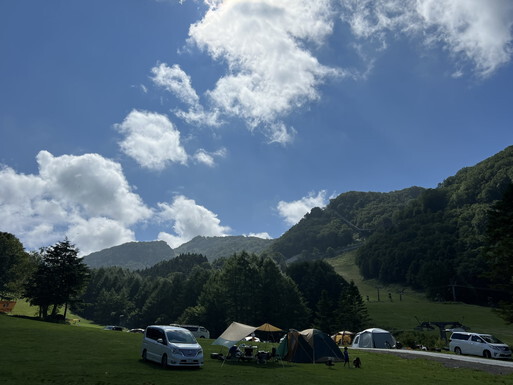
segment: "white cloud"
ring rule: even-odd
[[[156,85],[163,87],[177,97],[183,102],[189,105],[197,105],[199,102],[199,98],[192,86],[190,77],[176,64],[170,67],[164,63],[162,63],[151,70],[154,75],[152,79]]]
[[[307,196],[295,201],[290,202],[280,201],[277,206],[278,211],[288,225],[294,225],[300,221],[306,213],[307,214],[313,207],[323,207],[327,204],[326,199],[326,190],[321,190],[315,196],[312,192]]]
[[[223,148],[215,152],[207,152],[206,150],[202,149],[197,150],[197,151],[194,156],[195,161],[199,163],[204,164],[210,167],[214,167],[215,165],[215,158],[222,158],[226,157],[226,149]]]
[[[129,240],[133,240],[133,234],[128,227],[149,219],[153,214],[152,210],[145,206],[140,197],[132,192],[124,176],[120,165],[97,154],[87,154],[79,156],[66,155],[55,157],[47,151],[41,151],[38,155],[39,175],[18,174],[13,169],[5,167],[0,170],[0,228],[19,237],[26,248],[33,249],[52,244],[68,236],[82,252],[89,250],[97,250]],[[99,236],[102,229],[105,233]]]
[[[225,226],[221,226],[220,221],[215,214],[204,207],[196,204],[195,201],[184,196],[180,195],[175,197],[172,204],[160,203],[158,205],[161,210],[159,216],[163,222],[173,222],[172,228],[175,234],[170,234],[162,231],[158,236],[158,239],[166,241],[173,249],[199,235],[206,236],[225,236],[230,232],[230,228]]]
[[[135,236],[133,231],[125,227],[122,223],[108,218],[100,217],[96,217],[87,220],[80,218],[68,228],[67,235],[71,242],[81,246],[80,251],[82,255],[86,255],[92,252],[118,245],[135,240]]]
[[[417,5],[417,11],[428,28],[434,28],[433,39],[440,41],[455,54],[464,56],[475,63],[476,71],[483,76],[488,76],[501,66],[510,61],[512,50],[513,2],[505,0],[418,0]]]
[[[343,8],[342,19],[349,23],[354,34],[358,37],[376,39],[384,42],[388,34],[402,34],[419,38],[428,46],[440,45],[460,62],[470,62],[479,76],[485,77],[490,75],[501,66],[510,61],[512,52],[513,2],[500,0],[350,0],[341,2]],[[461,68],[454,72],[461,77]]]
[[[269,142],[272,143],[288,144],[288,143],[292,142],[297,132],[293,127],[288,127],[281,122],[275,122],[275,123],[268,125],[268,134]]]
[[[180,143],[180,133],[174,126],[167,116],[152,112],[133,110],[127,116],[122,123],[114,126],[126,137],[119,143],[123,152],[134,159],[143,167],[154,170],[162,170],[171,162],[186,164],[188,157],[186,152]]]
[[[262,232],[260,233],[251,233],[246,236],[249,237],[255,237],[265,239],[272,239],[272,237],[266,232]]]
[[[67,155],[56,157],[46,151],[41,151],[37,157],[41,177],[44,181],[47,193],[68,211],[77,212],[82,217],[106,216],[127,224],[132,224],[145,219],[151,216],[151,210],[146,207],[139,196],[133,193],[125,178],[120,164],[105,158],[97,154],[87,154],[79,156]]]
[[[207,1],[210,9],[201,21],[190,27],[190,42],[207,51],[215,59],[226,60],[230,70],[229,74],[219,79],[214,89],[207,93],[216,108],[226,114],[239,117],[247,121],[251,129],[261,125],[266,127],[265,133],[274,141],[283,141],[288,142],[293,131],[283,134],[283,126],[275,124],[277,120],[306,103],[319,99],[317,87],[328,77],[342,75],[341,71],[323,66],[306,48],[307,44],[320,45],[333,30],[333,17],[329,1],[290,0],[278,2],[267,0],[257,1]],[[275,127],[280,132],[274,133]]]
[[[188,106],[187,111],[180,109],[174,109],[174,114],[191,125],[202,125],[216,127],[221,125],[221,123],[218,109],[206,110],[200,103],[199,97],[192,86],[191,79],[177,64],[170,67],[165,63],[162,63],[152,69],[153,76],[152,81],[158,86],[162,87],[171,93]]]

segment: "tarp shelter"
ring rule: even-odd
[[[354,333],[349,331],[340,331],[335,334],[331,336],[334,342],[338,345],[347,345],[351,344]]]
[[[229,326],[213,343],[213,345],[220,345],[229,348],[247,336],[255,331],[257,327],[252,326],[236,322],[232,322]]]
[[[330,337],[328,334],[316,329],[307,329],[302,331],[290,330],[278,346],[277,353],[283,360],[298,363],[312,363],[325,362],[329,360],[334,361],[343,361],[343,356],[340,349]]]
[[[255,331],[255,335],[259,337],[261,341],[272,342],[278,342],[284,333],[283,334],[283,330],[268,323],[264,323],[264,324],[258,327]]]
[[[371,328],[360,332],[356,335],[353,341],[352,347],[361,348],[383,348],[383,349],[395,347],[396,343],[395,339],[390,332],[379,328]]]
[[[262,325],[257,327],[244,324],[236,322],[232,322],[229,326],[213,343],[213,345],[220,345],[229,348],[249,335],[253,333],[257,330],[268,332],[280,331],[282,330],[268,323]]]

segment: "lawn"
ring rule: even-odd
[[[465,369],[450,369],[438,363],[421,359],[409,360],[389,355],[350,350],[353,359],[357,353],[363,364],[362,369],[345,368],[338,362],[333,368],[322,364],[294,364],[277,362],[260,365],[252,363],[225,363],[210,358],[210,352],[220,352],[219,346],[212,346],[212,340],[201,340],[206,355],[205,366],[198,370],[161,369],[158,365],[143,362],[138,355],[142,336],[138,334],[108,331],[87,327],[48,323],[4,315],[0,315],[0,327],[2,331],[0,378],[0,384],[81,384],[108,385],[112,384],[127,385],[135,384],[146,385],[171,384],[269,384],[276,383],[281,385],[358,383],[371,384],[416,384],[463,383],[467,385],[513,384],[513,375],[496,375]]]
[[[348,281],[354,281],[367,305],[368,310],[373,322],[373,326],[383,328],[393,332],[405,330],[412,330],[419,322],[427,321],[450,322],[457,321],[468,327],[473,331],[492,333],[504,342],[513,347],[513,326],[507,324],[495,313],[490,308],[451,302],[435,302],[427,300],[424,295],[407,288],[396,285],[383,285],[374,280],[364,280],[359,273],[358,269],[354,262],[354,252],[327,260],[335,269],[342,276]],[[438,328],[431,333],[439,334]],[[380,297],[378,302],[378,288]],[[387,294],[391,293],[391,300]]]

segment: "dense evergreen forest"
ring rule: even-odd
[[[492,304],[506,293],[494,289],[487,273],[491,262],[483,251],[487,242],[486,237],[490,210],[497,201],[501,200],[513,180],[513,146],[509,148],[473,167],[462,169],[455,176],[448,178],[435,189],[427,189],[416,199],[411,201],[403,208],[394,213],[383,226],[378,227],[358,251],[357,261],[364,278],[376,278],[383,282],[407,284],[425,291],[434,299],[453,300],[484,304]]]
[[[162,262],[149,269],[134,271],[113,267],[92,270],[90,280],[84,294],[75,304],[74,311],[78,314],[101,324],[120,324],[127,327],[143,327],[149,324],[189,323],[205,325],[210,330],[213,336],[217,336],[233,321],[256,325],[269,322],[284,329],[295,328],[318,327],[327,332],[334,332],[342,328],[352,327],[357,330],[367,326],[368,318],[366,308],[355,285],[347,282],[333,270],[331,266],[323,261],[304,262],[292,265],[284,272],[273,259],[260,257],[243,252],[217,261],[212,266],[204,256],[195,254],[183,254],[171,260]]]
[[[392,216],[409,202],[419,197],[425,189],[418,187],[413,187],[402,190],[387,193],[369,192],[350,192],[344,193],[331,200],[325,209],[314,208],[297,224],[290,229],[273,243],[269,250],[274,256],[278,255],[287,260],[292,258],[305,260],[332,256],[345,250],[360,246],[367,237],[377,228],[388,222]]]

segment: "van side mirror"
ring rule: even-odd
[[[157,342],[161,344],[165,344],[164,340],[162,339],[164,338],[159,338],[158,337]]]

